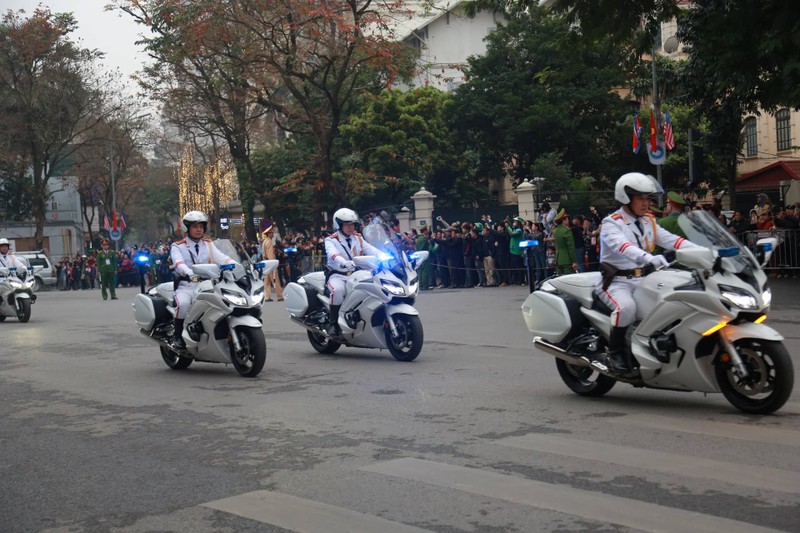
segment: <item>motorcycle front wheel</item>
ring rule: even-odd
[[[593,397],[599,397],[604,395],[612,389],[617,382],[614,379],[594,371],[591,367],[573,365],[561,359],[556,358],[557,369],[561,378],[570,390],[582,396]]]
[[[724,396],[734,407],[751,414],[770,414],[782,407],[791,395],[794,379],[794,370],[790,356],[782,342],[756,339],[742,339],[734,343],[749,376],[742,378],[736,373],[731,363],[719,361],[715,366],[716,380]]]
[[[31,304],[30,300],[26,299],[17,300],[17,317],[19,322],[26,323],[30,320],[31,314]]]
[[[423,330],[421,321],[419,317],[414,315],[396,315],[392,317],[396,327],[397,332],[397,336],[393,335],[390,328],[386,327],[385,332],[387,347],[394,358],[399,361],[408,362],[415,360],[421,351],[423,343]]]
[[[162,358],[167,366],[172,369],[179,370],[186,369],[192,364],[193,360],[192,358],[180,356],[175,352],[161,345],[160,350]]]
[[[256,377],[262,370],[266,360],[266,341],[262,329],[247,327],[239,327],[234,332],[237,336],[241,349],[237,351],[233,343],[230,343],[230,350],[231,360],[234,367],[241,376],[246,377]]]
[[[318,334],[311,331],[307,331],[309,342],[316,351],[323,354],[332,354],[336,352],[341,345],[341,344],[335,341],[331,340],[331,338],[322,334]]]

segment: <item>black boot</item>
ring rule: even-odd
[[[627,374],[630,370],[625,352],[625,338],[627,327],[613,327],[611,332],[608,346],[607,359],[611,371],[616,374]]]
[[[331,336],[341,336],[341,329],[338,323],[339,314],[341,305],[331,305],[329,313],[329,326],[327,330]]]
[[[184,340],[182,339],[182,335],[184,323],[184,319],[179,319],[175,318],[174,321],[174,330],[173,345],[178,349],[185,349],[186,346]]]

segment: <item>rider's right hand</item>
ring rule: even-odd
[[[355,266],[353,261],[347,260],[349,261],[345,261],[344,269],[347,271],[351,271],[354,270]]]
[[[662,255],[651,255],[647,260],[648,263],[653,266],[657,269],[666,268],[670,265],[666,258]]]

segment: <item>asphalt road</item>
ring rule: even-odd
[[[519,309],[528,291],[520,286],[494,289],[439,290],[421,294],[417,302],[425,325],[425,347],[417,362],[400,364],[386,352],[345,349],[330,357],[314,353],[301,330],[291,325],[279,302],[265,303],[264,324],[269,352],[264,372],[256,379],[241,378],[231,367],[198,363],[183,372],[166,368],[155,346],[136,330],[130,305],[135,289],[120,289],[120,301],[100,301],[99,291],[41,293],[28,325],[9,318],[0,327],[0,532],[160,531],[437,532],[620,531],[800,531],[800,392],[776,416],[747,416],[732,408],[721,395],[645,390],[619,385],[602,399],[575,396],[560,381],[552,358],[534,352]],[[800,353],[800,283],[796,280],[774,280],[775,303],[767,324],[781,331],[791,354]],[[794,357],[796,381],[800,362]]]

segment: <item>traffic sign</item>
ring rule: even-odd
[[[115,241],[117,241],[121,239],[122,234],[121,230],[117,230],[111,229],[109,232],[110,238]]]

